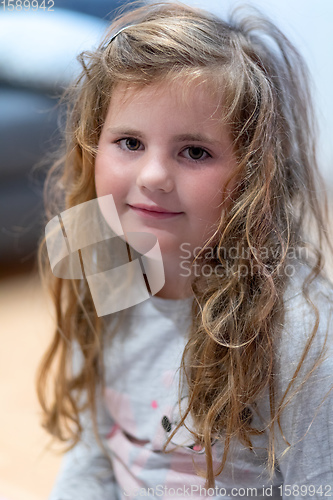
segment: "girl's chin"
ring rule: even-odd
[[[134,228],[131,226],[130,228],[126,227],[123,227],[125,235],[121,238],[125,240],[138,251],[142,253],[146,253],[151,248],[155,246],[157,241],[161,252],[164,256],[170,255],[175,255],[180,254],[181,250],[182,240],[177,238],[172,234],[150,228],[142,228],[138,227]]]

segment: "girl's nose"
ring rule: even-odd
[[[158,191],[162,191],[167,193],[172,191],[174,186],[174,181],[170,163],[167,159],[159,158],[157,155],[153,154],[149,157],[145,156],[142,160],[137,177],[137,184],[140,188],[144,188],[152,192]]]

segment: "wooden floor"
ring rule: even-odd
[[[29,274],[0,281],[0,400],[1,404],[0,419],[0,500],[46,500],[49,494],[60,464],[60,455],[47,449],[49,438],[40,426],[40,412],[34,388],[35,373],[40,359],[51,337],[52,323],[50,309],[35,274]]]

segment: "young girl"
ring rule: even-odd
[[[333,299],[330,281],[323,276],[323,251],[325,240],[329,245],[324,187],[316,165],[314,125],[304,63],[294,47],[272,23],[257,14],[236,12],[228,23],[206,12],[178,3],[163,2],[134,8],[117,19],[96,51],[81,56],[83,71],[69,95],[66,153],[52,168],[47,184],[55,202],[47,214],[52,221],[60,212],[69,249],[77,253],[83,276],[48,275],[57,313],[57,330],[41,367],[38,390],[45,417],[44,428],[69,446],[50,500],[108,500],[148,496],[162,498],[317,498],[333,496],[332,345],[331,315]],[[158,255],[144,267],[147,301],[140,298],[112,310],[112,299],[101,309],[92,286],[93,279],[97,289],[106,265],[88,273],[82,240],[74,246],[66,216],[89,212],[97,203],[108,226],[126,245],[123,273],[133,261],[133,251],[144,260],[144,252],[133,241],[133,234],[157,241],[165,273],[154,293],[148,266],[158,263]],[[106,279],[98,300],[108,299],[118,284],[116,279]],[[90,236],[100,222],[93,217],[76,232]],[[90,244],[92,269],[101,257],[97,245]],[[124,284],[123,297],[129,297],[137,279]],[[113,218],[117,216],[121,231],[114,228]],[[48,260],[44,260],[45,272],[50,268]]]

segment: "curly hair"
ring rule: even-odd
[[[159,2],[137,7],[118,16],[95,51],[81,54],[82,73],[64,97],[68,104],[64,151],[49,172],[46,187],[47,217],[52,217],[61,211],[95,198],[94,163],[99,138],[113,90],[119,83],[139,89],[152,84],[178,81],[203,82],[223,103],[221,119],[231,130],[237,162],[237,189],[230,208],[223,208],[217,230],[193,261],[201,268],[208,264],[219,271],[207,276],[201,273],[193,279],[192,288],[195,298],[192,323],[182,360],[182,380],[186,382],[189,393],[189,405],[179,425],[183,425],[190,411],[196,425],[196,438],[205,446],[207,469],[205,473],[208,487],[214,485],[214,477],[221,472],[226,462],[231,438],[235,437],[251,448],[251,408],[266,389],[270,392],[269,469],[274,470],[274,427],[278,425],[286,396],[276,402],[274,379],[274,347],[283,326],[284,311],[283,296],[289,281],[287,267],[297,259],[307,265],[310,272],[303,284],[303,294],[308,298],[308,286],[324,269],[324,244],[332,248],[328,236],[328,212],[324,186],[316,161],[316,129],[306,66],[297,50],[275,25],[256,11],[250,13],[237,9],[226,22],[207,12],[178,3]],[[104,381],[102,350],[105,321],[97,316],[85,281],[63,280],[52,276],[42,242],[40,254],[41,269],[53,294],[57,323],[54,338],[41,364],[38,383],[38,394],[44,413],[44,426],[53,436],[74,446],[81,436],[79,395],[86,391],[94,419],[96,386]],[[212,439],[224,437],[224,456],[218,470],[214,470],[211,446]],[[78,344],[84,360],[80,373],[74,373],[71,362],[73,342]],[[302,364],[319,325],[311,334],[300,362]],[[52,373],[56,375],[51,401],[48,388]],[[126,25],[124,30],[110,42],[111,37]],[[308,231],[310,224],[315,236],[312,241]],[[299,365],[288,390],[299,372]],[[214,251],[205,252],[211,243]]]

